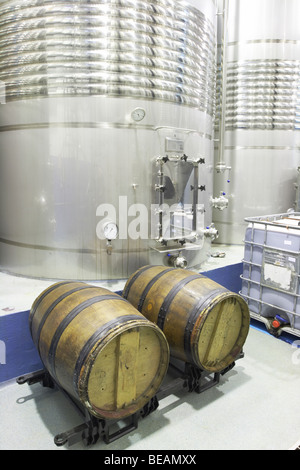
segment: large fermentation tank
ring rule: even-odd
[[[296,211],[299,212],[300,210],[300,167],[298,167],[297,172],[297,180],[295,184],[295,188],[296,192],[295,202],[294,206]]]
[[[198,266],[206,257],[214,231],[212,223],[213,131],[216,28],[216,7],[215,0],[161,1],[126,0],[78,0],[66,1],[13,0],[0,2],[0,80],[6,92],[0,111],[0,264],[3,271],[36,277],[81,279],[105,279],[126,277],[140,266],[151,263]]]
[[[294,185],[300,160],[300,32],[299,28],[300,2],[296,0],[283,1],[279,0],[231,0],[226,2],[220,1],[220,11],[227,3],[227,32],[223,49],[225,60],[225,77],[223,90],[226,108],[224,113],[222,146],[221,153],[216,149],[216,163],[218,170],[215,175],[215,192],[225,191],[229,201],[228,209],[223,212],[215,211],[212,218],[219,230],[219,242],[242,244],[246,226],[243,218],[273,213],[282,213],[293,207],[295,198]]]

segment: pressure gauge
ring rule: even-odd
[[[113,240],[117,238],[118,234],[118,229],[117,225],[113,222],[108,222],[104,225],[103,229],[104,235],[107,240]]]
[[[138,107],[132,111],[131,116],[134,121],[138,122],[143,120],[146,114],[145,110],[142,108]]]

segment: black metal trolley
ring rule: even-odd
[[[225,375],[228,372],[235,366],[235,362],[220,372],[210,373],[197,368],[189,363],[183,363],[184,368],[182,369],[170,361],[168,373],[173,376],[168,384],[163,384],[156,394],[142,409],[125,419],[119,420],[109,420],[96,418],[80,403],[76,401],[54,381],[47,370],[40,370],[17,378],[16,381],[19,385],[26,384],[31,385],[39,383],[44,387],[59,389],[68,399],[83,418],[83,423],[59,434],[54,437],[54,442],[56,446],[73,445],[81,441],[86,446],[90,446],[95,444],[100,440],[109,444],[137,429],[139,420],[145,418],[159,407],[160,400],[178,391],[183,390],[188,393],[194,392],[200,394],[218,384],[221,376]],[[111,430],[116,424],[120,425],[117,431]],[[244,353],[242,351],[237,359],[244,357]]]

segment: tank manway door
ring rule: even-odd
[[[181,155],[158,157],[154,160],[153,177],[153,199],[154,203],[152,207],[152,238],[156,240],[156,249],[161,252],[166,251],[166,246],[168,252],[172,251],[172,246],[175,250],[181,247],[201,248],[203,244],[204,212],[204,204],[200,204],[199,197],[199,193],[206,191],[205,185],[199,185],[199,166],[206,161],[202,158],[195,161],[184,154]]]

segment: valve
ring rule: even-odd
[[[218,162],[215,167],[215,168],[218,174],[219,173],[224,173],[226,170],[231,171],[231,167],[226,165],[226,163],[224,162]]]
[[[112,255],[112,251],[113,249],[111,240],[107,240],[106,243],[106,249],[107,255],[111,256]]]
[[[219,237],[219,233],[217,229],[216,229],[214,224],[212,223],[211,225],[206,227],[207,228],[203,230],[204,237],[211,238],[212,242],[213,241]]]
[[[187,261],[185,257],[180,254],[176,255],[172,255],[168,254],[168,264],[173,267],[177,268],[186,269],[187,267]]]
[[[227,183],[230,183],[230,178],[231,166],[227,166],[225,162],[218,162],[215,167],[216,170],[218,174],[222,173],[222,174],[228,171],[228,174]]]
[[[155,191],[162,192],[164,192],[166,188],[165,185],[161,184],[162,185],[158,184],[155,184]]]
[[[212,207],[222,211],[228,207],[229,201],[226,197],[225,198],[226,193],[222,191],[220,192],[220,196],[215,198],[211,198],[211,203]]]
[[[279,315],[276,315],[274,319],[272,321],[270,327],[273,334],[277,332],[280,328],[289,324],[289,321]]]

